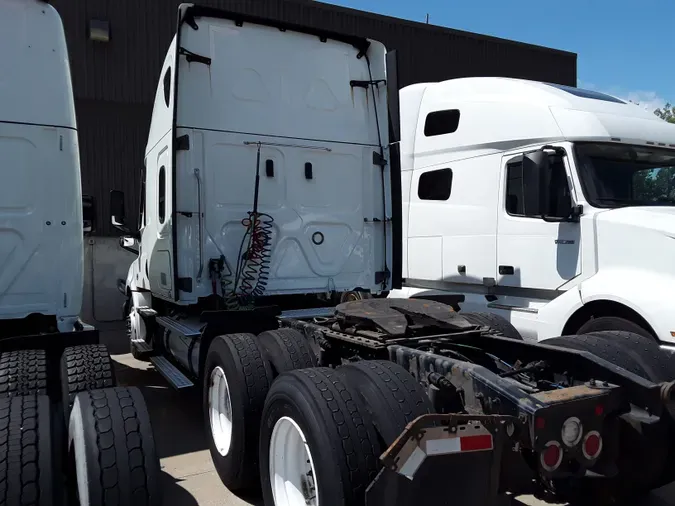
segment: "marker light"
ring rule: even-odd
[[[579,443],[582,437],[582,425],[579,419],[575,417],[571,417],[564,422],[562,427],[561,436],[563,443],[569,447],[572,447]]]

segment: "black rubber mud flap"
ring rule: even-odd
[[[380,458],[383,467],[366,492],[366,506],[403,506],[438,503],[439,498],[452,496],[451,503],[466,506],[494,506],[500,499],[498,492],[502,450],[507,447],[507,431],[515,429],[516,419],[506,416],[487,416],[431,414],[418,417],[385,452]]]
[[[51,435],[50,428],[50,404],[47,396],[33,394],[0,399],[0,504],[4,506],[52,506],[54,497]]]
[[[76,396],[71,413],[68,434],[69,462],[72,467],[69,474],[72,481],[70,489],[72,495],[76,489],[80,506],[95,506],[113,504],[129,506],[158,506],[162,505],[160,467],[149,416],[144,399],[139,389],[135,388],[116,387],[82,392]]]

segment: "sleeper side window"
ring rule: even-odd
[[[143,228],[146,224],[146,208],[145,210],[146,202],[145,196],[146,190],[146,170],[145,166],[141,169],[140,186],[140,198],[138,222],[138,226],[139,230]]]
[[[452,170],[448,168],[434,170],[423,173],[420,177],[418,187],[418,197],[422,200],[431,200],[444,201],[449,199],[451,193],[452,179]]]
[[[165,103],[168,108],[170,103],[171,89],[171,67],[168,67],[165,73],[163,80],[163,90]]]
[[[455,109],[431,112],[427,115],[424,128],[424,136],[429,137],[453,133],[458,129],[460,117],[460,110]]]
[[[162,224],[164,223],[166,215],[166,177],[165,168],[166,167],[162,166],[159,171],[158,184],[158,213],[159,223]]]

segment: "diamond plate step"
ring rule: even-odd
[[[170,362],[164,356],[153,356],[149,358],[159,373],[176,389],[188,388],[194,386],[194,383],[188,378]]]

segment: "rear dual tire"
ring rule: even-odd
[[[47,368],[45,351],[41,350],[19,350],[0,354],[0,398],[24,395],[35,394],[41,395],[46,393],[47,383]]]
[[[61,385],[64,417],[67,426],[73,404],[78,393],[90,390],[107,388],[116,386],[116,380],[113,362],[106,346],[101,344],[67,347],[63,352],[61,360]]]
[[[119,387],[81,392],[75,398],[71,413],[68,434],[68,453],[70,466],[70,501],[81,506],[98,506],[118,504],[129,506],[158,506],[162,504],[161,477],[149,415],[141,392],[136,388]]]
[[[281,329],[256,335],[236,334],[217,337],[210,345],[204,368],[204,414],[212,459],[222,482],[234,493],[262,486],[265,503],[280,506],[294,506],[294,496],[302,504],[315,504],[318,497],[322,505],[363,505],[366,489],[379,469],[378,457],[400,434],[408,423],[420,415],[431,412],[431,405],[420,385],[399,365],[385,361],[364,361],[335,369],[313,367],[317,362],[303,335],[292,329]]]
[[[431,412],[431,406],[421,387],[405,370],[396,364],[384,361],[362,361],[335,369],[317,368],[297,370],[283,374],[274,382],[265,404],[260,431],[260,473],[265,504],[280,506],[293,506],[300,504],[329,506],[364,505],[366,489],[380,470],[379,456],[400,434],[407,424],[419,416]]]
[[[30,394],[0,398],[0,503],[4,506],[52,506],[54,502],[54,489],[52,455],[50,407],[48,396],[29,393]]]
[[[205,360],[203,398],[205,427],[209,440],[209,448],[212,460],[222,482],[230,490],[234,492],[255,488],[259,485],[257,450],[260,420],[265,400],[273,379],[273,374],[269,363],[265,358],[255,335],[242,333],[217,337],[212,341]]]

